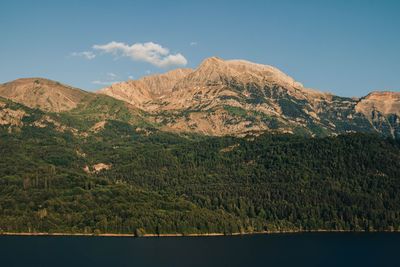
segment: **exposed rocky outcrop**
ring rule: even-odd
[[[381,131],[390,132],[390,135],[395,136],[400,136],[400,92],[386,92],[373,92],[369,94],[365,97],[360,100],[355,107],[355,110],[359,113],[363,114],[369,121],[374,129]]]
[[[392,92],[384,91],[382,92],[373,92],[369,94],[365,97],[360,99],[355,108],[357,112],[363,113],[366,116],[372,119],[374,111],[379,112],[384,115],[388,115],[392,114],[395,115],[400,116],[400,92]]]
[[[157,75],[153,75],[143,78],[139,80],[130,80],[126,82],[116,83],[107,88],[100,90],[99,93],[103,94],[108,95],[117,99],[125,101],[137,107],[141,108],[145,107],[147,103],[163,97],[171,92],[174,87],[176,83],[193,71],[189,69],[177,69],[163,74]]]
[[[313,135],[328,135],[356,131],[375,131],[394,136],[400,134],[395,126],[386,127],[385,123],[373,124],[369,110],[373,107],[384,118],[388,119],[400,112],[399,99],[394,97],[400,93],[382,93],[381,98],[391,98],[380,102],[374,94],[362,99],[340,97],[308,88],[274,67],[241,60],[223,60],[216,57],[205,59],[196,70],[177,70],[160,75],[155,75],[143,78],[137,81],[124,82],[104,89],[99,92],[130,103],[143,110],[150,113],[154,121],[162,126],[163,130],[196,132],[213,135],[242,135],[259,133],[264,131],[298,133]]]
[[[23,124],[22,120],[26,113],[22,110],[15,110],[7,108],[1,108],[1,104],[0,106],[0,125],[20,126],[24,125]]]
[[[136,124],[139,133],[150,133],[155,129],[177,132],[190,132],[211,135],[232,135],[236,136],[257,135],[264,132],[289,133],[312,136],[322,136],[353,132],[373,132],[394,137],[400,137],[400,92],[373,92],[363,98],[351,98],[341,97],[307,88],[275,67],[239,60],[224,60],[214,57],[204,60],[196,69],[178,69],[162,74],[148,76],[141,79],[118,83],[94,93],[87,92],[49,80],[35,78],[18,80],[0,85],[0,96],[32,108],[38,108],[44,112],[61,113],[69,119],[63,122],[54,117],[44,116],[29,124],[38,127],[46,127],[52,124],[58,131],[71,131],[75,134],[86,135],[103,131],[108,120],[121,120],[132,125]],[[23,115],[14,110],[8,109],[4,103],[0,108],[0,122],[17,125]],[[79,120],[79,127],[62,124]],[[79,134],[77,128],[81,128]]]

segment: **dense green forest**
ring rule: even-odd
[[[400,230],[400,141],[372,135],[352,134],[334,137],[310,138],[291,135],[274,135],[268,134],[252,138],[210,137],[195,135],[180,135],[156,131],[150,133],[137,131],[129,124],[117,121],[109,121],[103,130],[84,137],[75,135],[67,131],[63,133],[51,127],[38,127],[26,126],[11,131],[5,127],[0,126],[0,232],[124,233],[147,234],[178,233],[246,233],[262,231],[305,230]],[[98,163],[106,163],[111,169],[96,172],[90,167]],[[89,166],[89,170],[84,171],[85,166]]]

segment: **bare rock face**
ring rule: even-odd
[[[175,86],[177,82],[183,79],[188,75],[194,71],[191,69],[177,69],[168,72],[164,74],[154,75],[148,76],[141,79],[141,80],[147,87],[154,97],[159,97],[170,93]]]
[[[311,135],[329,135],[350,132],[379,132],[393,136],[400,135],[400,131],[396,127],[396,123],[400,111],[398,93],[373,93],[362,99],[345,98],[307,88],[275,67],[239,60],[225,60],[215,57],[205,59],[196,70],[177,70],[158,75],[149,76],[136,81],[124,82],[104,89],[98,92],[128,102],[150,114],[151,119],[165,130],[183,132],[194,132],[212,135],[238,135],[257,134],[267,131],[272,132],[297,133]],[[374,114],[380,114],[380,120],[373,119]]]
[[[379,112],[384,115],[388,115],[392,114],[400,116],[400,92],[390,92],[386,91],[384,92],[373,92],[369,94],[358,102],[355,108],[357,112],[363,113],[366,116],[372,119],[374,112]]]
[[[241,60],[224,60],[215,56],[204,60],[196,69],[177,69],[163,74],[147,76],[140,79],[118,83],[99,91],[95,94],[79,90],[56,82],[43,79],[20,79],[0,86],[0,96],[33,108],[38,108],[45,111],[71,113],[75,118],[81,114],[80,119],[90,117],[93,121],[87,132],[95,133],[103,130],[109,119],[125,121],[132,124],[136,122],[156,128],[167,131],[199,133],[209,135],[231,135],[235,136],[256,135],[266,132],[279,133],[290,133],[311,136],[323,136],[354,132],[373,132],[394,137],[400,137],[400,93],[390,92],[374,92],[360,99],[341,97],[308,88],[276,68]],[[3,121],[16,116],[3,109]],[[46,125],[51,122],[47,121],[36,123]]]
[[[22,120],[26,113],[22,110],[15,110],[7,108],[2,108],[1,103],[0,106],[0,126],[4,125],[15,126],[22,126],[23,124]]]
[[[242,60],[233,60],[225,61],[216,57],[205,59],[196,70],[184,69],[179,69],[159,75],[148,76],[136,81],[129,81],[115,84],[107,88],[100,90],[99,93],[106,94],[133,104],[141,105],[144,109],[147,106],[151,107],[152,102],[149,106],[149,101],[161,101],[169,106],[163,109],[170,109],[185,108],[193,105],[196,100],[191,99],[196,95],[195,99],[201,94],[208,92],[211,98],[217,95],[222,95],[234,96],[238,94],[236,87],[245,87],[250,85],[262,89],[265,87],[282,86],[281,90],[299,98],[306,98],[309,94],[313,97],[322,96],[325,94],[305,88],[301,84],[274,67],[249,62]]]
[[[376,131],[380,132],[384,131],[389,132],[391,136],[398,137],[400,136],[400,92],[392,92],[385,91],[381,92],[373,92],[369,94],[365,97],[360,99],[360,100],[355,107],[356,112],[363,114],[367,118],[371,125]]]
[[[0,96],[32,108],[38,108],[45,111],[58,112],[69,110],[75,108],[78,104],[88,93],[84,91],[50,80],[38,78],[23,78],[25,79],[20,79],[0,85]]]
[[[147,76],[139,80],[131,80],[126,82],[116,83],[107,88],[102,89],[98,93],[107,95],[115,98],[129,103],[135,106],[143,109],[146,105],[148,103],[164,96],[170,93],[177,82],[183,78],[187,75],[193,71],[190,69],[177,69],[164,74]]]
[[[254,83],[260,85],[277,83],[287,85],[291,87],[303,87],[302,85],[279,70],[271,66],[258,64],[243,60],[229,60],[225,61],[217,57],[213,57],[204,60],[196,70],[189,75],[177,85],[175,90],[182,88],[187,88],[191,86],[198,86],[235,83],[245,84],[250,83]]]
[[[212,57],[204,60],[196,70],[176,70],[160,75],[155,75],[143,78],[137,81],[130,81],[117,84],[99,91],[99,93],[108,95],[130,103],[151,114],[155,122],[162,125],[162,129],[183,132],[195,132],[213,135],[244,135],[268,131],[279,132],[294,132],[297,127],[306,129],[310,120],[319,125],[321,120],[318,115],[324,105],[329,105],[332,101],[332,95],[305,88],[303,85],[274,67],[241,60],[230,60],[226,61],[216,57]],[[320,127],[327,127],[328,131],[332,131],[333,126],[328,124]]]

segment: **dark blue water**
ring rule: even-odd
[[[84,237],[28,237],[0,236],[0,266],[172,266],[300,266],[400,266],[400,233],[307,233],[305,234],[283,234],[244,236],[220,237],[182,237],[148,238]]]

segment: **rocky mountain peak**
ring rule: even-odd
[[[229,66],[229,67],[235,70],[239,73],[242,74],[242,78],[251,79],[255,79],[261,82],[268,83],[274,83],[283,84],[298,88],[302,88],[303,86],[302,84],[294,80],[294,79],[278,69],[272,66],[259,64],[244,60],[230,60],[226,62]]]
[[[351,98],[341,97],[307,88],[275,67],[250,62],[243,60],[226,60],[216,57],[206,58],[196,69],[177,69],[161,74],[152,75],[139,79],[114,84],[97,92],[130,103],[129,112],[138,112],[144,121],[162,130],[168,131],[201,133],[211,135],[232,135],[239,136],[259,134],[264,132],[297,133],[304,135],[319,136],[351,132],[377,132],[395,137],[400,136],[400,92],[373,92],[363,98]],[[65,112],[78,106],[82,111],[85,107],[85,103],[98,97],[104,100],[102,108],[109,102],[105,96],[96,96],[84,91],[49,80],[36,78],[18,80],[0,85],[0,96],[31,107],[53,112]],[[16,117],[4,107],[4,118]],[[111,109],[111,118],[115,113],[115,109]],[[89,95],[94,97],[84,97]]]
[[[277,85],[291,90],[294,89],[302,89],[303,85],[276,68],[271,66],[253,63],[245,60],[226,60],[216,57],[211,57],[204,60],[199,66],[199,67],[176,84],[174,91],[179,90],[185,90],[185,88],[201,87],[219,85],[242,84],[240,85],[252,84],[261,88],[267,85],[270,86]]]
[[[215,65],[213,66],[220,64],[224,64],[225,61],[221,58],[216,56],[212,56],[212,57],[205,58],[201,63],[199,66],[200,67],[208,65]]]

